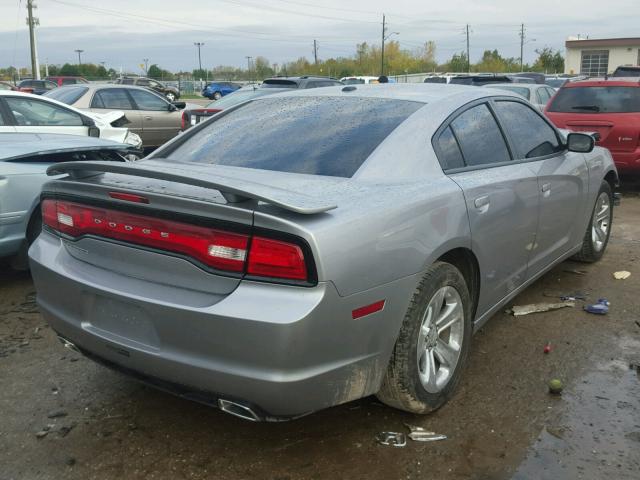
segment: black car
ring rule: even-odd
[[[115,80],[115,84],[134,85],[147,88],[167,98],[171,102],[172,102],[180,98],[180,94],[179,89],[166,85],[159,81],[144,77],[121,77]]]
[[[462,75],[452,78],[449,83],[452,84],[476,86],[481,86],[493,83],[536,83],[532,78],[513,75],[489,74],[480,74],[476,75]]]
[[[615,77],[640,77],[640,66],[618,66],[612,76]]]
[[[265,79],[262,84],[262,88],[294,88],[303,89],[336,86],[344,85],[341,81],[331,77],[313,76],[301,76],[297,77],[276,77]]]
[[[19,82],[17,86],[18,90],[27,93],[31,93],[41,95],[49,91],[58,87],[56,83],[46,80],[37,80],[30,79]]]

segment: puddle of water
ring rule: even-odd
[[[640,476],[640,373],[630,369],[628,362],[613,361],[602,364],[563,394],[559,414],[550,419],[511,480],[603,479],[614,480],[638,480]]]

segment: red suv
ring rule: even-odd
[[[609,149],[620,173],[640,173],[640,83],[638,79],[628,79],[616,78],[612,79],[590,80],[566,83],[556,94],[546,106],[545,113],[557,127],[574,131],[595,132],[599,135],[598,145]]]
[[[85,84],[89,83],[85,78],[77,76],[49,76],[45,79],[55,83],[59,86],[78,84]]]

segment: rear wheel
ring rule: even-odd
[[[176,96],[175,93],[171,92],[167,92],[165,96],[170,102],[172,102],[176,100]]]
[[[405,316],[381,389],[377,395],[380,400],[390,406],[414,413],[428,413],[440,407],[453,395],[467,361],[471,336],[471,300],[465,280],[459,270],[449,263],[436,262],[426,273],[417,288]]]
[[[613,196],[610,184],[603,180],[597,196],[591,218],[584,237],[581,251],[573,257],[577,260],[590,263],[598,261],[603,255],[605,251],[610,237],[613,215]]]

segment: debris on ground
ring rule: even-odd
[[[424,442],[438,441],[447,439],[447,436],[442,434],[438,434],[432,431],[428,431],[424,428],[419,426],[413,426],[408,424],[404,424],[410,429],[409,438],[415,441]]]
[[[624,280],[630,277],[631,273],[628,271],[618,271],[613,273],[614,278],[618,280]]]
[[[565,432],[565,428],[561,427],[553,428],[555,427],[548,427],[548,426],[545,428],[547,432],[548,433],[556,438],[561,439],[565,438],[564,437]]]
[[[563,301],[567,301],[586,300],[589,294],[584,292],[578,291],[570,293],[556,293],[544,292],[542,296],[553,298],[557,298]]]
[[[608,300],[600,298],[595,304],[586,305],[582,308],[589,313],[603,315],[608,314],[610,302]]]
[[[636,320],[635,323],[640,329],[640,321]]]
[[[42,428],[42,430],[41,430],[35,434],[38,439],[41,439],[48,435],[48,434],[55,425],[50,424]]]
[[[550,380],[548,385],[549,389],[549,392],[554,395],[559,395],[562,393],[563,389],[563,385],[561,380],[557,379],[554,379]]]
[[[513,306],[512,311],[514,316],[520,316],[535,313],[543,312],[560,309],[566,307],[575,307],[575,302],[562,302],[560,303],[542,303],[532,304],[520,306]]]
[[[633,370],[635,370],[640,376],[640,364],[638,363],[630,363],[629,366],[630,369]]]
[[[545,345],[543,352],[546,354],[550,353],[552,349],[551,343],[550,342]]]
[[[401,432],[380,432],[376,437],[377,442],[382,445],[397,447],[402,447],[406,446],[406,435]]]
[[[48,414],[47,417],[51,419],[56,418],[63,417],[67,416],[67,412],[60,410],[56,411],[54,411]]]
[[[564,272],[568,273],[572,273],[578,275],[585,275],[589,272],[585,270],[571,269],[565,269]]]

